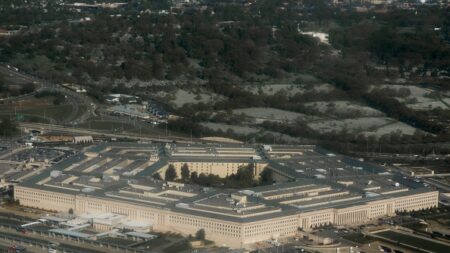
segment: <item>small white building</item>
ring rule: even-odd
[[[300,32],[301,34],[311,36],[318,39],[320,42],[328,45],[330,44],[329,41],[329,35],[327,33],[319,32]]]
[[[94,141],[92,136],[76,136],[74,137],[73,138],[73,143],[76,144],[82,144],[93,143],[93,141]]]

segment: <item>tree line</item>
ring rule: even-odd
[[[245,188],[260,185],[272,184],[274,181],[272,172],[269,168],[265,168],[258,176],[254,176],[254,164],[250,164],[240,167],[235,174],[228,175],[224,178],[219,177],[218,175],[201,173],[199,174],[195,171],[190,172],[188,164],[186,163],[182,165],[179,176],[173,164],[170,164],[164,173],[164,179],[167,181],[177,181],[197,184],[203,186],[212,187],[235,188]],[[158,172],[152,175],[154,179],[162,180],[161,176]]]
[[[16,135],[19,131],[18,125],[14,119],[13,119],[9,116],[2,116],[0,120],[0,136],[5,137],[10,137]]]

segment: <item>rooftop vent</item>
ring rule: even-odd
[[[50,175],[52,178],[56,178],[60,176],[61,174],[62,176],[62,172],[57,170],[52,170],[54,171],[51,171]]]
[[[85,187],[87,188],[83,188],[81,191],[84,193],[89,193],[94,191],[96,189],[89,187]]]

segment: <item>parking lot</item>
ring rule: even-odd
[[[8,159],[12,161],[16,161],[20,162],[24,161],[28,161],[32,159],[36,162],[41,162],[50,161],[64,155],[65,153],[61,151],[53,149],[47,148],[37,147],[35,148],[27,149],[7,157],[4,159]]]

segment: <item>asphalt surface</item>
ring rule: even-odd
[[[375,237],[376,236],[395,243],[407,246],[415,250],[429,252],[450,252],[450,246],[443,243],[440,243],[426,239],[418,238],[420,237],[400,233],[393,231],[389,230],[386,231],[375,233]]]

